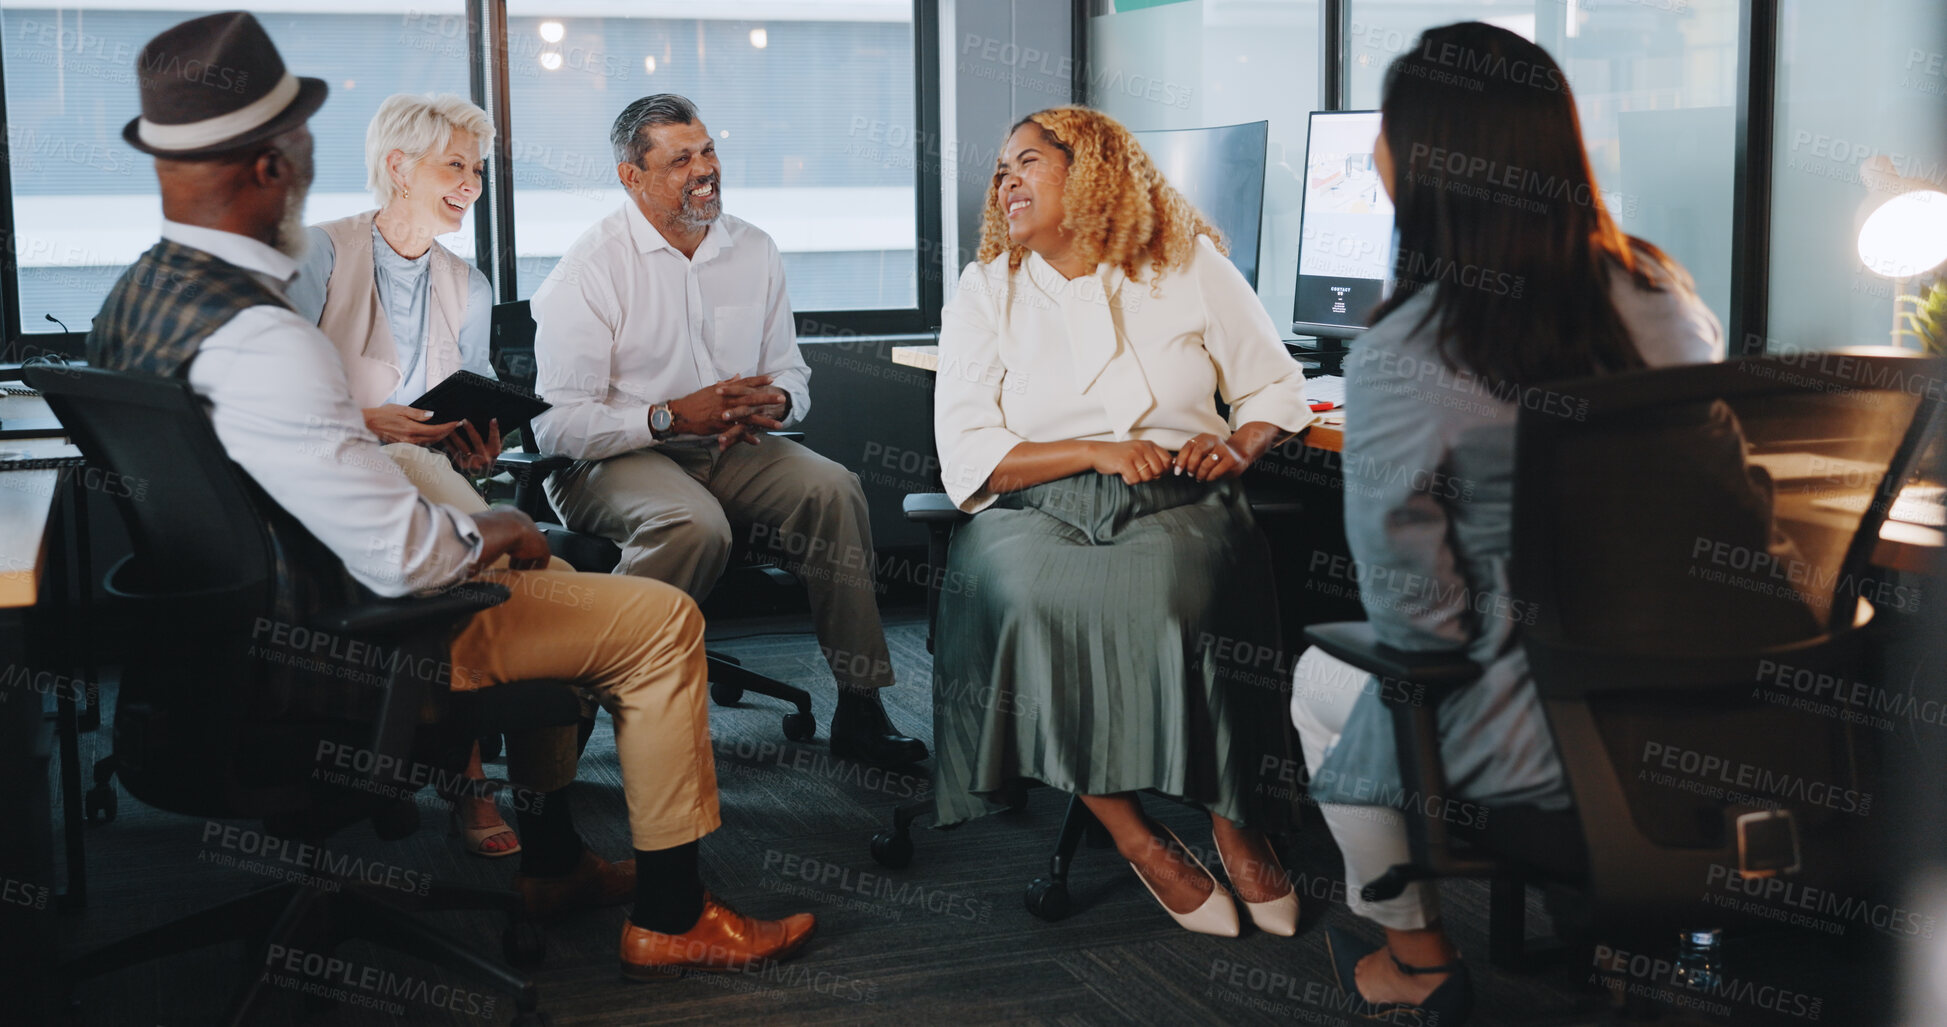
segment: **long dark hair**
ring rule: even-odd
[[[1388,68],[1382,93],[1383,133],[1392,157],[1398,237],[1394,291],[1374,313],[1384,318],[1422,290],[1437,285],[1431,309],[1414,330],[1435,326],[1441,358],[1492,383],[1518,386],[1645,366],[1609,296],[1610,276],[1620,270],[1644,288],[1659,290],[1674,282],[1689,289],[1687,274],[1655,246],[1621,233],[1606,209],[1583,146],[1574,100],[1562,70],[1542,48],[1507,30],[1476,21],[1431,28]]]

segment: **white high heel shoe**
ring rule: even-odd
[[[1299,915],[1299,906],[1295,886],[1291,886],[1287,874],[1273,850],[1270,863],[1276,868],[1277,879],[1285,881],[1291,890],[1279,898],[1262,902],[1251,902],[1238,897],[1238,901],[1244,906],[1250,919],[1258,929],[1272,935],[1288,937],[1295,936]],[[1221,848],[1213,842],[1227,875],[1234,882],[1237,875],[1229,869]]]
[[[1156,824],[1210,881],[1213,891],[1198,908],[1188,913],[1181,914],[1169,909],[1136,865],[1131,861],[1131,869],[1162,908],[1182,927],[1193,932],[1225,937],[1237,937],[1241,931],[1235,904],[1230,893],[1166,825]]]

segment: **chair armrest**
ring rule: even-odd
[[[960,510],[945,493],[913,493],[905,496],[901,502],[906,519],[911,522],[920,523],[954,525],[970,519],[971,515]]]
[[[519,480],[527,476],[536,474],[544,476],[572,465],[575,461],[569,457],[558,455],[546,455],[514,450],[501,452],[494,462],[496,470],[511,472]]]
[[[1346,663],[1384,678],[1433,686],[1465,684],[1478,678],[1483,669],[1461,651],[1433,652],[1405,651],[1380,643],[1370,622],[1339,622],[1313,625],[1304,629],[1307,641]]]
[[[802,444],[806,435],[801,431],[793,430],[766,431],[770,437],[786,439]]]
[[[436,596],[383,599],[323,612],[317,619],[321,626],[335,633],[381,638],[431,631],[505,602],[511,594],[505,586],[481,582],[469,582]]]

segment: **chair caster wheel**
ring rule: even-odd
[[[710,694],[713,701],[720,706],[733,706],[739,703],[744,693],[744,689],[737,685],[715,682],[710,685]]]
[[[816,733],[816,722],[814,717],[807,713],[793,712],[782,717],[782,728],[784,736],[789,740],[802,742],[812,739]]]
[[[890,869],[901,869],[910,865],[914,852],[914,844],[910,834],[888,830],[875,834],[871,841],[871,853],[875,861],[881,865]]]
[[[540,925],[531,921],[517,921],[508,925],[502,936],[503,954],[510,965],[524,969],[540,965],[546,959],[546,935]]]
[[[91,823],[102,823],[111,822],[116,818],[118,802],[116,791],[110,786],[104,784],[92,787],[85,793],[85,820]]]
[[[1038,878],[1029,885],[1025,895],[1025,903],[1029,912],[1039,919],[1052,922],[1066,918],[1071,912],[1070,895],[1064,882]]]

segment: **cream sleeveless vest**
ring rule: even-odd
[[[385,404],[404,377],[391,329],[378,295],[374,269],[373,221],[377,209],[317,225],[330,239],[336,252],[318,325],[339,351],[354,400],[361,409]],[[461,368],[458,336],[465,317],[469,286],[468,264],[435,241],[431,247],[429,312],[424,356],[428,389]]]

